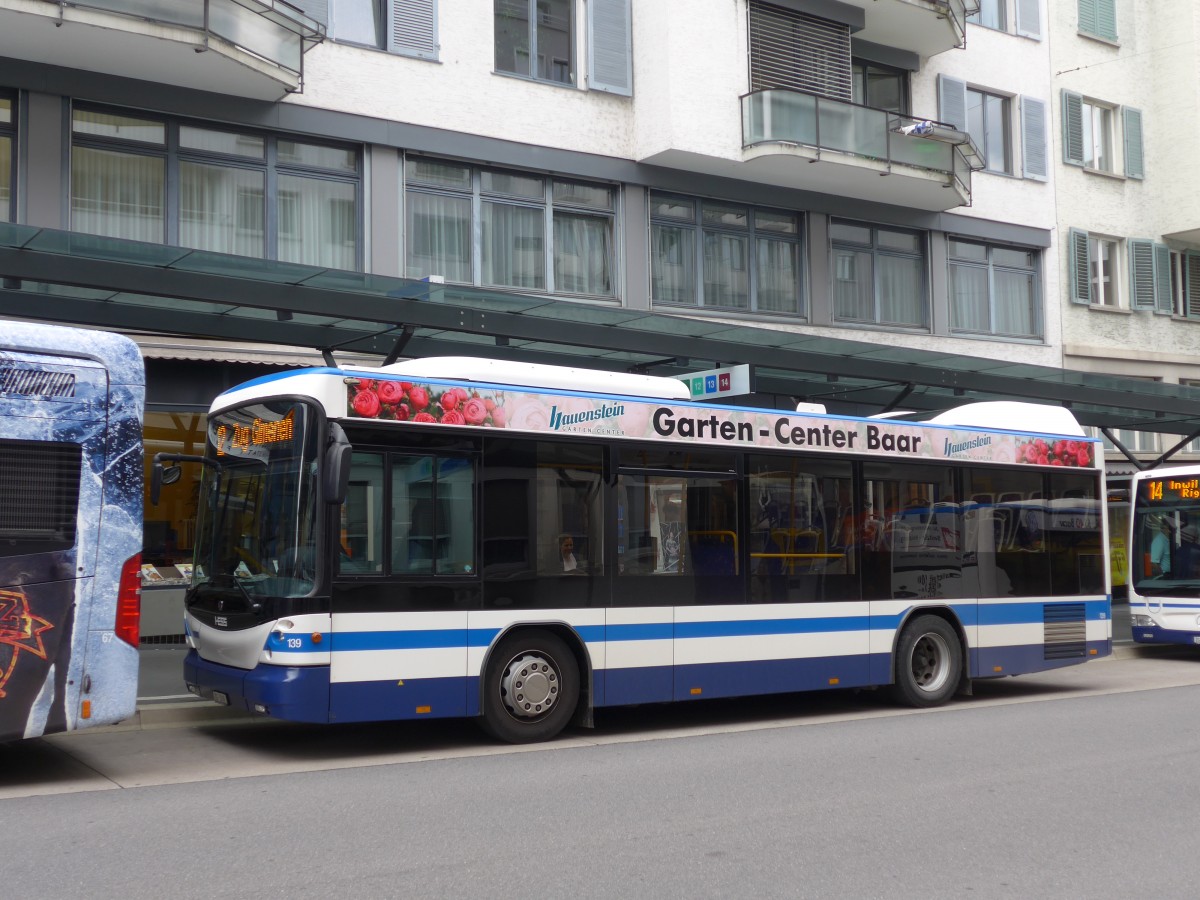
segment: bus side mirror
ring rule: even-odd
[[[345,502],[348,491],[353,448],[340,425],[333,423],[330,427],[330,443],[325,451],[323,492],[326,502],[339,505]]]
[[[152,466],[150,499],[153,506],[158,506],[162,486],[176,483],[181,475],[181,468],[177,465],[163,466],[162,461],[156,457]]]

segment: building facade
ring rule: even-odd
[[[295,0],[197,0],[186,14],[165,0],[0,0],[0,221],[374,275],[426,278],[574,304],[669,312],[804,334],[1033,365],[1200,383],[1194,331],[1200,316],[1200,238],[1194,177],[1183,163],[1198,126],[1194,4],[1188,0],[980,0]],[[315,352],[136,333],[148,358],[147,451],[195,452],[203,445],[206,401],[220,389],[267,366],[319,361]],[[187,558],[191,515],[186,499],[147,517],[147,559],[164,565]]]

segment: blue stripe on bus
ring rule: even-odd
[[[818,633],[866,630],[871,627],[872,619],[868,616],[844,617],[730,620],[695,622],[677,622],[674,627],[674,638],[681,639],[812,633]]]

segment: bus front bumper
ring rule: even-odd
[[[193,648],[184,659],[184,678],[189,692],[199,697],[254,714],[300,722],[329,723],[329,666],[291,667],[261,664],[248,671],[204,660]]]

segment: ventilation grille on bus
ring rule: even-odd
[[[1048,660],[1082,658],[1086,656],[1086,638],[1085,607],[1081,602],[1070,604],[1047,604],[1043,606],[1044,622],[1044,658]]]
[[[41,371],[21,368],[0,368],[0,392],[29,396],[57,398],[75,397],[76,379],[74,374],[68,373]]]

